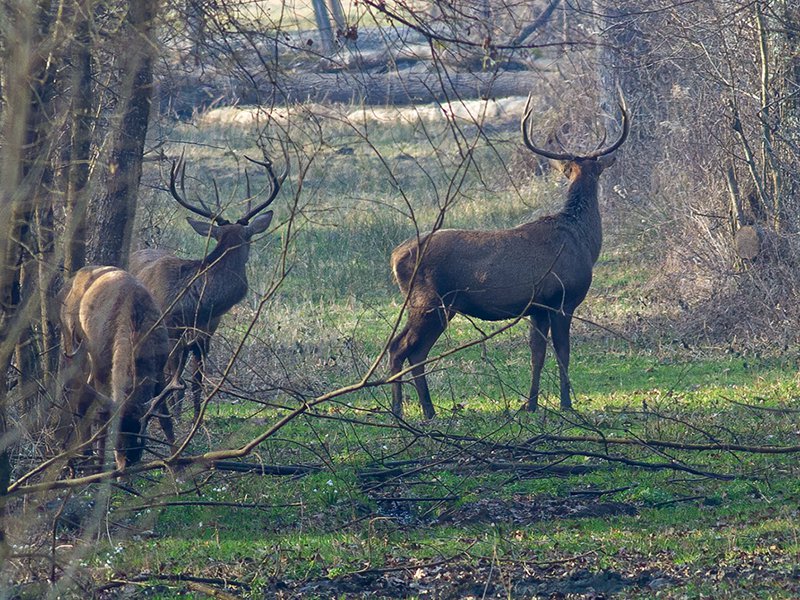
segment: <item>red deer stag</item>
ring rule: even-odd
[[[110,427],[113,433],[116,465],[120,470],[140,460],[144,446],[142,435],[146,426],[145,416],[152,413],[152,404],[162,390],[164,369],[169,349],[167,329],[162,323],[160,311],[150,294],[140,282],[126,271],[113,267],[88,266],[80,269],[59,295],[65,385],[68,403],[58,427],[58,436],[66,445],[75,440],[80,446],[90,441],[92,414],[102,428]],[[161,414],[159,420],[169,443],[174,444],[171,421],[168,415]],[[101,468],[104,460],[106,430],[98,434],[98,452]]]
[[[432,347],[456,313],[491,321],[531,316],[532,381],[527,407],[531,412],[538,407],[539,383],[546,352],[547,337],[550,332],[559,366],[561,408],[571,408],[568,372],[570,352],[569,333],[573,312],[586,296],[592,279],[592,271],[601,249],[602,231],[597,195],[599,175],[614,162],[614,153],[627,138],[630,125],[624,99],[621,94],[622,131],[615,143],[583,155],[555,152],[535,147],[530,140],[531,101],[529,97],[521,122],[522,139],[529,150],[550,160],[569,180],[567,199],[562,211],[510,229],[496,230],[463,230],[443,229],[407,240],[394,249],[391,256],[391,266],[400,288],[407,298],[407,324],[391,342],[389,348],[393,413],[402,416],[402,383],[398,376],[406,359],[412,366],[411,371],[425,418],[435,417],[423,365]]]
[[[182,207],[212,222],[200,221],[187,217],[188,224],[200,235],[213,238],[218,243],[206,257],[197,260],[181,259],[166,251],[155,249],[144,249],[131,254],[130,270],[152,294],[164,313],[172,346],[167,368],[168,376],[174,380],[181,376],[191,353],[195,363],[192,378],[192,396],[196,419],[200,412],[201,385],[205,358],[209,350],[210,338],[216,330],[223,315],[244,298],[248,289],[246,270],[252,237],[267,230],[273,216],[272,210],[259,215],[276,197],[288,173],[288,154],[284,148],[286,167],[280,176],[276,176],[269,160],[263,162],[247,159],[267,169],[270,187],[268,197],[233,223],[212,212],[201,199],[199,207],[185,200],[185,163],[183,157],[174,163],[171,170],[170,189],[172,196]],[[247,193],[248,206],[251,200],[250,187],[248,178]],[[180,193],[176,183],[180,174]],[[221,204],[217,196],[217,208]]]

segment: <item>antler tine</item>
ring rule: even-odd
[[[524,144],[530,150],[535,153],[550,159],[557,160],[573,160],[577,157],[571,154],[561,153],[557,153],[534,146],[530,140],[530,119],[533,109],[531,105],[533,96],[529,93],[520,126]]]
[[[619,95],[619,100],[618,104],[622,117],[622,130],[617,140],[607,148],[603,149],[600,147],[584,158],[597,158],[612,153],[622,145],[628,136],[630,129],[630,119],[625,98],[622,90],[617,82],[617,87]]]
[[[266,155],[264,161],[257,160],[245,155],[247,160],[266,169],[270,179],[270,192],[266,200],[261,203],[254,208],[248,210],[244,216],[237,221],[241,224],[247,224],[251,218],[263,210],[272,203],[279,193],[282,184],[288,175],[290,164],[288,150],[284,144],[282,144],[286,164],[284,169],[280,176],[276,176],[273,169],[272,161]]]
[[[247,206],[246,211],[249,213],[252,207],[252,201],[251,184],[247,168],[245,168],[244,171],[246,182]]]
[[[217,208],[217,214],[222,214],[222,205],[216,178],[212,178],[212,183],[214,190],[215,200],[215,204]],[[207,207],[200,197],[198,195],[198,199],[203,203],[203,206],[207,208]]]
[[[170,192],[173,197],[181,206],[198,215],[213,221],[220,225],[227,223],[227,221],[219,215],[214,215],[201,199],[201,207],[192,204],[185,199],[185,175],[186,167],[184,150],[178,160],[174,160],[170,172]],[[180,173],[180,194],[177,188],[177,178]]]
[[[599,144],[595,147],[595,151],[599,150],[604,145],[607,138],[608,131],[604,126],[603,129],[603,135],[602,139]]]
[[[612,144],[603,150],[602,146],[605,142],[606,133],[604,135],[603,140],[596,150],[588,154],[583,155],[560,153],[553,152],[536,147],[530,142],[529,131],[529,121],[532,113],[531,100],[531,96],[529,93],[521,123],[521,129],[523,141],[528,149],[544,157],[556,160],[578,160],[595,159],[613,152],[623,144],[629,134],[630,126],[630,120],[624,95],[618,85],[620,97],[619,105],[623,120],[622,127],[622,131],[618,139]]]

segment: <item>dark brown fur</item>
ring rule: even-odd
[[[170,352],[167,367],[167,375],[171,380],[180,377],[191,354],[195,361],[192,382],[192,396],[196,418],[200,410],[201,385],[204,359],[209,349],[211,337],[216,330],[223,315],[244,298],[248,288],[246,269],[252,235],[266,229],[272,216],[271,210],[257,219],[253,225],[230,224],[217,226],[192,220],[190,222],[200,234],[204,231],[218,242],[214,250],[204,260],[186,260],[162,251],[149,249],[137,251],[131,255],[130,270],[150,292],[165,315],[170,341]]]
[[[183,206],[215,223],[186,218],[197,234],[215,239],[216,245],[209,255],[200,260],[182,259],[166,251],[155,249],[143,249],[132,254],[129,268],[150,292],[165,315],[171,346],[166,375],[175,383],[181,377],[190,354],[194,359],[192,382],[192,396],[196,419],[200,414],[201,386],[205,358],[209,350],[211,338],[224,315],[245,297],[248,289],[246,270],[252,237],[267,230],[273,216],[272,210],[257,216],[275,198],[288,172],[288,155],[287,168],[281,176],[276,177],[269,162],[257,163],[265,167],[270,178],[270,192],[267,199],[233,224],[201,207],[191,205],[178,193],[177,176],[183,169],[182,161],[173,166],[170,188],[174,198]]]
[[[614,160],[611,154],[625,139],[628,129],[627,115],[623,106],[624,129],[620,138],[611,148],[585,157],[570,155],[554,162],[570,181],[566,204],[560,212],[511,229],[495,230],[466,230],[444,229],[407,240],[394,249],[390,264],[401,290],[407,297],[407,324],[389,344],[390,376],[397,377],[407,360],[412,366],[413,379],[426,419],[435,415],[425,375],[424,361],[451,318],[457,313],[491,321],[527,317],[531,319],[532,382],[527,406],[530,411],[537,409],[540,377],[545,356],[547,336],[551,334],[560,369],[561,408],[571,407],[569,379],[569,331],[573,313],[586,296],[591,283],[593,266],[599,255],[602,243],[602,228],[597,196],[598,177]],[[392,386],[393,412],[402,416],[402,383],[396,378]],[[528,112],[522,122],[525,142],[535,153],[552,154],[530,146],[525,130]]]

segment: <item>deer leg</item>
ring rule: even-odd
[[[425,361],[431,349],[441,334],[446,328],[449,316],[441,308],[427,311],[413,311],[409,313],[408,322],[406,326],[397,337],[393,339],[390,345],[390,374],[394,375],[402,371],[403,364],[407,359],[413,365],[412,372],[414,382],[425,417],[429,420],[435,416],[435,410],[431,401],[425,373],[424,365],[418,364]],[[402,382],[396,380],[392,385],[392,393],[393,397],[392,410],[397,417],[402,417]]]
[[[167,361],[167,365],[166,370],[169,375],[172,382],[177,382],[181,380],[188,357],[189,349],[183,342],[182,338],[177,341],[173,342],[174,344]],[[167,407],[171,404],[174,409],[174,414],[176,419],[180,420],[182,411],[182,398],[183,390],[179,390],[169,393],[168,395],[160,405],[165,408],[166,415],[171,412]]]
[[[204,358],[208,351],[208,342],[198,340],[192,351],[193,356],[192,367],[191,395],[194,409],[194,420],[197,421],[200,417],[203,392],[203,385],[205,369],[205,363]]]
[[[540,380],[546,354],[547,346],[547,338],[550,327],[550,315],[548,310],[537,310],[531,314],[530,323],[529,341],[531,352],[532,382],[527,405],[527,411],[535,411],[538,407],[538,399],[540,388]]]
[[[158,419],[160,427],[173,454],[178,450],[175,444],[175,439],[173,425],[173,420],[170,413],[168,405],[168,398],[174,394],[174,392],[164,395],[152,409]],[[164,382],[163,371],[154,388],[155,393],[153,395],[154,399],[161,395],[166,387]],[[145,419],[142,423],[142,433],[144,433],[149,419]],[[176,383],[174,377],[170,382],[170,386]]]
[[[119,430],[116,438],[115,453],[115,460],[118,469],[123,469],[127,466],[138,462],[141,458],[144,448],[144,442],[141,436],[142,432],[142,415],[141,406],[135,405],[135,397],[124,406],[120,417]]]
[[[389,347],[390,376],[394,376],[401,372],[405,361],[407,357],[407,344],[406,339],[409,337],[411,329],[409,322],[401,331],[398,335],[393,338]],[[400,419],[403,413],[402,405],[403,401],[402,384],[401,380],[397,379],[392,382],[392,413]]]
[[[102,432],[100,432],[97,439],[98,467],[101,472],[104,468],[105,464],[106,443],[108,435],[108,429],[110,426],[111,412],[102,398],[98,401],[101,406],[97,407],[96,422],[98,427],[105,428]]]
[[[92,388],[85,382],[72,381],[65,388],[66,403],[62,410],[56,432],[57,438],[65,450],[73,446],[73,442],[77,446],[81,445],[91,437],[91,419],[87,417],[95,397]],[[91,447],[87,446],[80,451],[81,456],[85,459],[90,457],[92,453]]]
[[[570,409],[572,406],[570,394],[570,386],[568,374],[570,355],[570,345],[569,334],[572,316],[566,314],[553,312],[550,317],[552,333],[553,344],[559,368],[560,382],[560,404],[562,409]]]

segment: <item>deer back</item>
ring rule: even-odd
[[[246,270],[250,241],[244,226],[237,224],[231,224],[224,227],[234,229],[222,232],[213,251],[202,260],[182,259],[168,252],[150,249],[140,250],[131,255],[131,271],[151,293],[166,316],[166,322],[170,328],[194,328],[213,333],[221,317],[245,297],[248,289]]]
[[[499,320],[527,314],[533,302],[556,307],[566,299],[577,304],[584,298],[590,286],[596,254],[584,245],[575,243],[576,231],[562,215],[553,215],[507,230],[438,230],[419,239],[411,238],[396,248],[391,259],[395,276],[403,293],[408,294],[411,306],[443,305],[461,313],[489,320]]]
[[[89,266],[79,270],[65,294],[61,312],[61,319],[65,337],[70,343],[84,345],[91,359],[91,378],[98,382],[107,382],[115,387],[113,400],[124,400],[123,390],[130,392],[136,380],[154,379],[160,374],[166,355],[167,340],[165,327],[160,320],[160,311],[147,289],[132,275],[118,268]]]
[[[68,385],[80,381],[100,395],[100,402],[104,405],[109,402],[108,411],[119,411],[121,420],[120,430],[128,433],[126,454],[129,464],[140,459],[143,444],[138,441],[146,406],[160,390],[168,349],[167,333],[154,300],[140,282],[127,272],[117,268],[89,266],[79,270],[60,295],[61,304],[60,315],[65,355],[71,371],[68,377]],[[75,386],[78,401],[84,402],[86,395]]]

